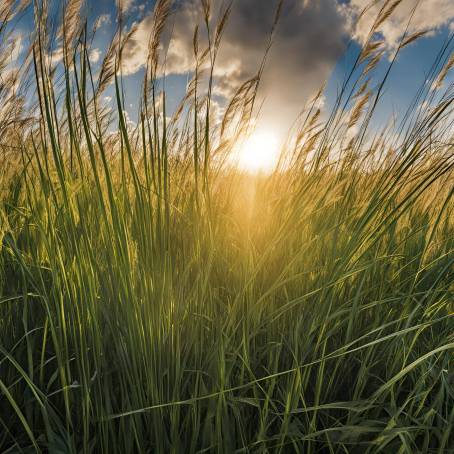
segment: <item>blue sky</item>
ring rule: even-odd
[[[304,103],[326,79],[325,107],[332,105],[337,91],[359,50],[368,26],[367,18],[362,26],[352,26],[352,18],[366,3],[362,0],[352,0],[339,3],[335,0],[319,0],[302,9],[303,0],[287,0],[265,74],[262,96],[266,101],[263,114],[265,126],[288,127]],[[430,30],[427,36],[410,45],[401,52],[389,78],[381,105],[376,114],[377,123],[385,123],[392,113],[398,114],[404,111],[422,83],[441,46],[448,40],[453,29],[454,7],[448,0],[422,0],[421,14],[415,13],[409,31]],[[249,73],[258,67],[274,13],[276,2],[259,0],[236,0],[221,49],[217,77],[220,88],[216,98],[221,109],[234,90]],[[179,0],[170,19],[172,39],[168,52],[167,74],[165,84],[170,114],[184,94],[193,67],[192,56],[192,21],[197,21],[198,0]],[[136,120],[143,72],[143,53],[152,22],[153,1],[123,0],[128,28],[135,24],[138,30],[126,52],[124,85],[126,95],[125,106],[131,120]],[[111,0],[88,0],[81,14],[86,14],[90,25],[102,16],[101,25],[93,41],[92,64],[97,71],[117,25],[115,1]],[[403,0],[392,19],[376,36],[384,42],[388,55],[392,55],[397,37],[408,23],[409,12],[415,0]],[[30,8],[10,23],[11,39],[21,38],[12,65],[19,65],[34,28],[33,13]],[[376,72],[373,81],[379,81],[389,61],[385,57]],[[60,17],[62,2],[53,0],[51,10],[56,17]],[[113,96],[110,86],[104,94],[106,102]],[[222,0],[214,0],[215,6],[220,6]],[[352,44],[347,48],[346,44],[350,39]]]
[[[452,34],[448,27],[442,27],[437,33],[419,40],[401,51],[391,70],[383,95],[382,100],[375,114],[375,118],[379,124],[384,124],[392,114],[398,117],[404,113],[413,99],[417,91],[425,82],[430,69],[436,58],[438,53],[449,40]],[[334,100],[345,76],[349,71],[356,56],[360,49],[359,44],[353,42],[351,46],[336,64],[327,84],[326,96],[327,102]],[[373,75],[373,81],[379,83],[388,67],[390,59],[383,59]]]

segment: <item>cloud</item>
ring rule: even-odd
[[[0,71],[0,84],[2,87],[2,94],[5,96],[0,100],[6,105],[0,108],[0,114],[6,112],[10,107],[11,98],[8,97],[18,90],[20,83],[20,57],[24,49],[24,37],[22,33],[18,31],[16,31],[7,38],[3,49],[2,48],[2,44],[0,44],[0,50],[5,50],[4,51],[4,56],[6,57],[3,62],[4,67]]]
[[[104,26],[107,26],[111,24],[112,23],[110,14],[103,14],[99,16],[97,20],[98,22],[98,27],[101,28]]]
[[[337,59],[342,55],[349,32],[345,9],[334,0],[319,0],[315,3],[302,0],[286,0],[264,73],[262,93],[268,97],[263,110],[264,117],[274,117],[274,123],[280,119],[288,126],[295,117],[306,99],[315,92],[329,75]],[[264,55],[273,23],[278,1],[243,0],[234,4],[222,40],[215,70],[216,84],[216,94],[227,97],[231,96],[240,84],[257,73]],[[181,74],[192,72],[195,66],[193,54],[193,35],[196,24],[200,27],[200,50],[204,48],[207,39],[203,34],[203,17],[199,0],[184,0],[169,22],[170,40],[165,46],[166,50],[165,70],[167,74]],[[130,75],[145,65],[148,39],[153,23],[152,16],[147,16],[137,24],[137,31],[124,50],[124,67]],[[218,12],[226,1],[214,0],[212,4],[214,23]]]
[[[14,32],[7,40],[7,46],[10,58],[11,63],[16,64],[18,59],[24,48],[23,42],[24,38],[21,32]]]
[[[454,10],[452,0],[402,0],[393,12],[390,18],[383,23],[377,30],[383,37],[388,48],[392,50],[397,46],[404,30],[408,27],[408,34],[423,30],[428,30],[435,32],[442,27],[447,26],[453,27],[454,23]],[[364,43],[379,12],[385,2],[381,1],[371,6],[359,22],[354,32],[354,36],[359,42]],[[352,13],[356,15],[360,13],[366,5],[364,0],[351,0],[350,7]]]
[[[50,57],[54,65],[63,61],[63,47],[59,46],[61,47],[59,47],[55,49],[50,53]]]
[[[193,57],[192,40],[195,28],[201,17],[199,8],[195,7],[192,9],[185,6],[180,9],[174,17],[174,22],[171,18],[167,25],[167,29],[160,48],[161,52],[165,47],[166,52],[165,59],[165,70],[167,74],[182,74],[190,72],[194,70],[195,64]],[[141,20],[132,24],[131,27],[136,29],[132,36],[128,41],[123,51],[122,58],[122,70],[124,75],[129,75],[134,74],[145,66],[148,54],[148,46],[150,37],[153,27],[153,16],[151,14],[146,16]]]
[[[357,25],[353,26],[355,19],[369,2],[364,0],[352,0],[345,2],[334,0],[285,0],[282,12],[263,76],[259,99],[266,99],[261,111],[262,123],[280,129],[288,127],[296,117],[306,100],[313,95],[330,75],[338,58],[343,54],[348,40],[351,36],[361,43],[365,41],[375,19],[385,1],[375,1]],[[224,32],[214,74],[216,79],[215,94],[227,98],[231,96],[241,83],[256,74],[265,52],[274,18],[278,0],[242,0],[233,3],[233,7]],[[193,51],[193,33],[197,24],[200,28],[200,50],[206,45],[200,0],[181,0],[175,13],[169,21],[165,40],[161,50],[165,50],[165,74],[180,74],[191,73],[195,66]],[[389,19],[381,24],[377,31],[382,35],[389,51],[395,48],[412,15],[408,33],[429,29],[435,31],[444,26],[452,26],[454,11],[451,0],[402,0]],[[124,49],[123,74],[133,74],[144,66],[148,50],[148,40],[153,24],[152,16],[146,16],[136,23],[137,31]],[[212,0],[213,27],[216,21],[217,13],[226,4],[225,0]],[[412,17],[413,9],[418,2],[418,7]]]
[[[262,81],[262,93],[267,98],[262,110],[262,124],[270,124],[279,129],[289,127],[307,99],[315,93],[329,76],[337,60],[344,52],[349,30],[343,9],[334,0],[320,0],[316,2],[295,1],[285,2],[272,47],[266,63],[266,67]],[[255,74],[262,60],[274,18],[276,2],[267,2],[268,8],[260,7],[263,3],[256,0],[249,0],[237,4],[239,9],[234,9],[225,33],[225,40],[220,51],[216,74],[220,83],[220,89],[227,95],[245,79]]]
[[[90,51],[90,55],[89,55],[91,64],[92,63],[96,63],[99,61],[101,54],[101,53],[100,49],[96,48],[95,48]]]
[[[144,67],[146,63],[148,52],[148,47],[149,39],[152,28],[153,21],[151,16],[146,16],[141,22],[132,24],[132,27],[136,28],[136,29],[131,38],[128,40],[122,53],[122,72],[124,76],[134,74]]]
[[[119,0],[119,3],[122,7],[124,12],[127,12],[134,6],[135,0]]]

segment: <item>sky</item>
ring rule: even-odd
[[[322,100],[327,108],[332,104],[350,66],[366,39],[372,23],[383,3],[379,0],[373,3],[363,0],[285,0],[263,74],[260,95],[261,110],[259,124],[262,129],[272,128],[281,136],[289,128],[307,100],[326,82],[326,88]],[[404,49],[393,68],[381,107],[377,112],[378,121],[400,113],[407,107],[417,88],[422,84],[440,48],[454,31],[454,4],[452,0],[402,0],[389,19],[378,28],[376,39],[383,40],[386,53],[375,77],[383,73],[406,27],[408,32],[427,31],[426,35]],[[237,88],[257,71],[263,58],[274,19],[278,0],[233,0],[230,16],[224,31],[215,69],[214,107],[221,112]],[[193,45],[194,29],[198,24],[203,31],[203,14],[200,0],[175,0],[164,34],[164,45],[162,51],[166,55],[165,78],[168,112],[172,111],[184,94],[189,80],[194,70]],[[134,27],[136,31],[125,47],[123,58],[123,73],[128,117],[134,122],[137,118],[137,106],[146,59],[148,39],[153,23],[154,0],[122,0],[127,31]],[[95,71],[99,68],[117,26],[115,0],[87,0],[81,9],[81,15],[87,15],[90,26],[98,20],[98,29],[92,44],[90,58]],[[15,17],[10,26],[10,38],[12,45],[11,66],[19,66],[34,28],[32,8]],[[228,0],[213,0],[211,9],[213,24]],[[59,0],[49,0],[52,15],[61,16],[63,2]],[[112,102],[113,88],[109,86],[104,95],[105,103]],[[59,58],[59,44],[56,40],[53,51],[55,59]],[[356,20],[363,8],[371,5],[360,21]],[[200,39],[202,44],[206,37],[201,30]]]

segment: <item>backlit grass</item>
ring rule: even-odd
[[[279,167],[270,174],[249,175],[229,165],[228,154],[250,123],[262,69],[236,93],[219,125],[209,112],[213,81],[210,76],[226,17],[212,30],[209,50],[195,44],[195,72],[180,110],[168,119],[160,83],[159,37],[168,14],[169,1],[157,2],[154,28],[137,127],[130,125],[124,115],[120,49],[128,36],[118,32],[99,74],[93,74],[88,59],[90,32],[78,16],[76,2],[70,2],[61,30],[65,55],[55,71],[46,51],[49,37],[44,4],[35,2],[36,37],[27,62],[15,82],[20,88],[2,87],[0,118],[0,305],[0,452],[74,453],[185,452],[328,452],[445,453],[454,450],[454,346],[453,87],[442,84],[453,63],[451,40],[434,59],[434,63],[402,122],[378,131],[370,122],[387,81],[375,87],[365,84],[382,50],[371,38],[356,61],[332,112],[319,112],[316,100],[309,102],[286,145]],[[102,104],[102,91],[112,83],[116,90],[116,107],[111,111]],[[36,104],[22,101],[21,91],[28,82],[36,93]],[[415,37],[403,36],[398,53]],[[7,13],[0,32],[6,34]]]

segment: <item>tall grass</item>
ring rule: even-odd
[[[444,44],[403,120],[374,133],[372,119],[399,51],[419,36],[404,35],[382,83],[372,88],[369,78],[383,55],[383,43],[374,40],[373,30],[344,83],[333,110],[325,116],[318,110],[317,96],[304,110],[287,145],[279,167],[270,175],[245,175],[228,164],[233,144],[249,129],[264,62],[257,75],[243,85],[228,105],[222,123],[215,123],[212,113],[213,68],[229,11],[221,14],[215,27],[208,1],[203,3],[209,44],[194,33],[195,72],[187,93],[172,119],[168,119],[160,83],[162,60],[158,45],[172,4],[165,0],[157,1],[137,126],[132,126],[125,116],[120,54],[134,30],[125,33],[120,10],[119,28],[97,75],[88,60],[92,35],[79,12],[81,2],[70,0],[57,35],[64,57],[57,67],[51,59],[52,40],[46,2],[34,1],[36,32],[26,61],[14,81],[1,85],[0,136],[2,171],[0,178],[0,452],[72,452],[342,452],[437,453],[454,452],[454,350],[453,89],[442,82],[453,64],[451,38]],[[0,11],[0,37],[6,42],[7,24],[19,6],[7,1]],[[101,102],[105,87],[114,84],[116,109],[110,110]],[[374,26],[388,19],[394,5],[387,1]],[[36,91],[36,102],[23,100],[28,85]]]

